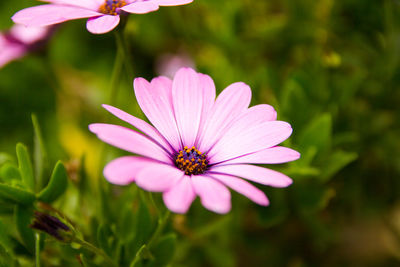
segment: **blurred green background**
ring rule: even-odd
[[[368,1],[356,0],[304,0],[268,1],[232,0],[228,1],[196,0],[191,5],[163,8],[147,15],[131,15],[126,29],[133,58],[135,77],[151,78],[157,76],[158,65],[164,54],[185,54],[192,59],[198,71],[208,74],[214,79],[218,92],[234,81],[242,81],[250,85],[253,92],[252,105],[266,103],[273,105],[278,110],[278,119],[288,121],[294,128],[293,136],[283,144],[299,151],[303,158],[293,163],[272,167],[294,178],[294,184],[285,190],[258,186],[268,194],[271,203],[270,207],[261,207],[233,192],[233,210],[223,217],[206,211],[197,200],[187,215],[173,215],[169,228],[178,234],[172,266],[400,266],[400,256],[400,1],[395,0]],[[76,169],[80,167],[80,160],[84,155],[90,184],[102,183],[101,169],[106,162],[124,153],[101,143],[86,129],[89,123],[113,120],[101,107],[101,103],[108,103],[110,82],[116,49],[113,33],[92,36],[85,28],[85,20],[77,20],[60,26],[45,50],[12,63],[0,70],[0,152],[0,164],[15,156],[15,144],[22,141],[32,150],[34,145],[31,112],[38,116],[51,166],[60,158],[67,166],[71,179],[67,194],[55,205],[75,222],[90,240],[96,243],[95,232],[102,218],[89,208],[97,207],[96,198],[86,190],[79,191],[79,176]],[[119,204],[134,201],[128,195],[136,186],[118,187],[106,185],[110,207],[109,224],[118,230]],[[122,78],[116,106],[136,116],[144,117],[137,105],[132,88],[133,77]],[[20,1],[0,1],[0,29],[4,30],[12,25],[10,17],[17,11],[36,2]],[[43,254],[50,266],[77,266],[67,258],[55,260],[54,250]],[[107,159],[99,159],[101,149],[107,149]],[[77,201],[78,194],[85,200]]]

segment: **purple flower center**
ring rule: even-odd
[[[127,3],[123,0],[106,0],[104,4],[100,6],[99,11],[100,12],[104,14],[111,15],[118,15],[120,12],[119,8],[120,8],[126,5]]]
[[[202,174],[207,170],[208,166],[208,164],[207,155],[206,155],[199,151],[193,146],[194,147],[188,148],[186,145],[182,150],[177,153],[174,158],[175,166],[185,172],[186,175],[195,175]]]

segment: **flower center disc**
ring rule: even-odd
[[[174,158],[175,164],[175,166],[185,172],[186,175],[195,175],[202,174],[207,170],[208,164],[207,156],[201,152],[197,150],[193,145],[192,149],[185,146],[183,150],[179,151]]]
[[[123,0],[106,0],[104,4],[100,6],[99,11],[100,12],[104,14],[111,15],[117,15],[119,14],[119,10],[117,13],[117,9],[122,7],[126,5],[127,3]]]

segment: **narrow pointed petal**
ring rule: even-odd
[[[170,153],[174,152],[173,151],[168,143],[160,134],[155,128],[146,122],[127,113],[117,108],[107,105],[103,104],[103,107],[108,111],[120,119],[130,124],[145,134],[154,141]]]
[[[292,132],[292,128],[288,123],[280,121],[269,121],[252,125],[243,120],[232,126],[216,144],[209,153],[209,159],[211,164],[220,162],[235,158],[240,156],[258,151],[275,146],[288,138]]]
[[[166,152],[162,148],[152,141],[143,135],[130,129],[120,126],[116,125],[96,123],[89,125],[89,130],[96,134],[98,138],[105,142],[121,149],[167,163],[171,163],[171,160]]]
[[[159,6],[158,4],[153,1],[136,1],[121,8],[121,10],[126,11],[124,12],[139,14],[143,14],[158,10]]]
[[[222,163],[216,163],[221,165],[232,164],[244,164],[248,163],[253,164],[277,164],[284,163],[296,160],[300,158],[300,153],[292,149],[280,146],[276,146],[258,151],[253,153],[248,154],[226,161]]]
[[[188,4],[194,1],[192,0],[153,0],[153,2],[154,2],[161,6],[175,6]]]
[[[166,139],[172,146],[175,150],[179,150],[181,146],[180,138],[173,111],[172,102],[172,81],[165,77],[159,77],[152,80],[151,84],[143,78],[136,78],[134,81],[134,89],[137,100],[143,112],[149,120],[155,127]]]
[[[44,26],[56,24],[66,21],[76,19],[83,18],[87,18],[99,16],[104,15],[95,11],[78,7],[59,5],[47,4],[49,5],[41,5],[27,8],[20,11],[15,14],[11,19],[16,23],[22,24],[26,26]]]
[[[180,180],[169,190],[163,193],[163,198],[164,202],[168,209],[176,213],[186,213],[196,197],[196,195],[193,189],[190,178],[189,176],[185,176]]]
[[[194,145],[200,123],[203,101],[203,94],[201,88],[198,74],[193,70],[189,68],[182,68],[175,75],[172,86],[172,97],[176,120],[182,141],[184,145],[190,147]]]
[[[286,187],[292,184],[292,179],[285,175],[279,172],[269,169],[257,166],[243,164],[237,165],[220,165],[212,167],[212,173],[226,174],[244,178],[251,181],[262,184],[267,185],[274,187]]]
[[[230,211],[231,207],[231,195],[229,190],[222,184],[214,179],[210,177],[201,175],[192,176],[191,182],[192,180],[193,187],[196,193],[200,198],[202,205],[209,210],[217,213],[224,214]]]
[[[108,32],[112,30],[118,25],[120,21],[120,18],[117,14],[116,16],[112,15],[103,15],[101,16],[88,19],[86,26],[88,31],[94,34],[103,34]]]
[[[251,97],[251,90],[246,84],[239,82],[240,83],[235,83],[229,86],[218,96],[208,117],[204,128],[198,141],[198,149],[201,151],[206,151],[223,135],[227,128],[237,116],[247,109],[250,103]]]
[[[160,163],[155,163],[151,164],[148,164],[138,172],[136,179],[136,184],[145,190],[153,192],[164,192],[168,190],[174,186],[184,175],[182,171],[178,169],[174,166],[169,165]]]
[[[108,163],[105,167],[103,173],[106,179],[111,183],[119,185],[126,185],[132,183],[135,179],[138,172],[149,163],[153,163],[156,161],[146,158],[142,157],[128,156],[124,156],[126,157],[121,157],[114,160]]]
[[[267,206],[269,205],[269,201],[264,192],[259,189],[251,184],[242,179],[235,177],[231,176],[223,175],[212,174],[211,176],[227,186],[232,189],[243,195],[251,200],[256,203],[263,206]]]

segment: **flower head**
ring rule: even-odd
[[[27,53],[35,50],[43,45],[43,44],[53,32],[53,27],[26,27],[22,25],[13,25],[9,30],[0,34],[0,68],[12,61],[22,57]]]
[[[58,219],[58,218],[42,212],[35,211],[34,217],[35,217],[34,221],[33,222],[30,226],[32,228],[46,233],[61,241],[67,242],[71,239],[70,237],[70,233],[66,233],[71,231],[69,227]]]
[[[12,18],[15,23],[19,23],[28,26],[43,26],[56,24],[70,20],[85,18],[89,18],[86,25],[89,32],[96,34],[100,34],[108,32],[115,28],[119,23],[121,14],[125,12],[128,13],[143,14],[158,10],[159,6],[172,6],[188,4],[194,0],[43,0],[51,3],[27,8],[16,13]]]
[[[299,159],[300,153],[286,147],[276,146],[290,136],[292,132],[291,126],[285,122],[276,120],[276,111],[270,105],[257,105],[250,108],[251,92],[249,86],[240,82],[229,85],[217,98],[213,81],[209,76],[198,73],[189,68],[182,68],[176,74],[173,80],[163,77],[158,77],[149,82],[142,78],[134,79],[134,89],[139,105],[153,126],[114,107],[103,105],[109,112],[133,126],[135,130],[111,124],[92,124],[88,127],[103,141],[137,155],[120,157],[110,162],[104,169],[104,175],[109,182],[120,185],[124,185],[134,182],[143,189],[155,192],[163,192],[163,198],[166,205],[170,210],[179,213],[185,213],[197,195],[205,208],[218,213],[227,213],[231,207],[231,196],[228,187],[242,194],[258,204],[267,206],[269,202],[264,193],[246,180],[275,187],[285,187],[291,184],[292,180],[284,174],[252,164],[275,164]]]

